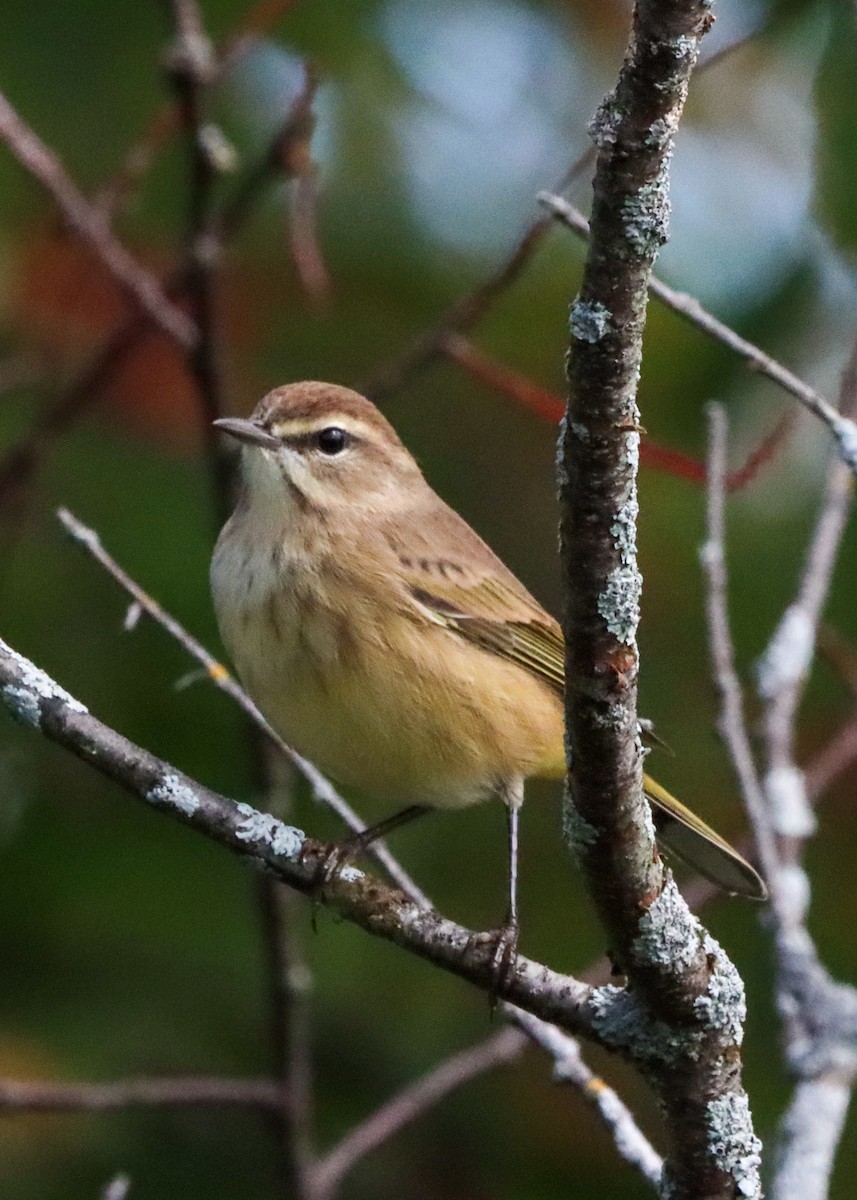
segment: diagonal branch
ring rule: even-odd
[[[0,698],[16,718],[70,751],[153,808],[186,825],[304,894],[316,895],[319,868],[329,855],[332,847],[307,837],[301,830],[286,825],[244,803],[237,803],[205,787],[99,721],[43,671],[0,640]],[[323,902],[345,919],[373,934],[400,946],[487,991],[568,1030],[631,1055],[635,1052],[628,1030],[621,989],[602,996],[582,982],[519,955],[516,974],[497,988],[493,943],[431,910],[419,907],[403,894],[355,868],[346,868],[325,886]]]
[[[844,415],[821,394],[807,384],[782,364],[708,312],[697,299],[686,293],[675,290],[655,275],[648,279],[648,292],[701,331],[744,359],[751,369],[763,375],[794,397],[811,413],[823,421],[833,435],[843,460],[857,473],[857,427],[851,419]],[[538,198],[563,224],[585,240],[590,238],[590,224],[581,212],[560,196],[542,192]]]
[[[225,667],[169,613],[128,575],[104,547],[96,532],[82,523],[66,509],[59,509],[57,516],[75,542],[87,551],[127,593],[138,608],[175,639],[192,658],[201,665],[206,677],[233,700],[285,758],[307,781],[317,802],[333,811],[352,832],[360,832],[366,827],[358,815],[319,770],[290,747],[273,731],[254,703]],[[432,905],[379,838],[367,850],[387,872],[396,885],[416,903],[427,908]]]
[[[187,350],[195,345],[198,335],[194,324],[167,296],[155,276],[136,261],[112,233],[102,214],[89,202],[70,177],[59,160],[20,117],[4,95],[0,92],[0,136],[22,167],[40,183],[50,195],[70,229],[88,246],[139,311],[181,348]]]

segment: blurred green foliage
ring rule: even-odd
[[[320,241],[334,287],[326,307],[308,303],[286,248],[287,189],[273,186],[227,258],[223,271],[224,367],[231,410],[246,413],[269,386],[306,376],[359,384],[496,264],[534,211],[534,200],[586,146],[585,124],[622,60],[626,4],[522,1],[301,0],[218,88],[211,106],[249,169],[295,98],[305,58],[319,71]],[[223,853],[143,809],[67,755],[0,718],[0,1076],[106,1080],[136,1073],[263,1073],[268,1067],[264,970],[251,874]],[[204,684],[176,690],[189,666],[178,647],[149,625],[122,632],[126,598],[60,534],[53,513],[61,502],[98,530],[121,563],[208,645],[217,648],[206,570],[215,528],[192,395],[168,349],[154,343],[47,455],[25,510],[1,526],[0,631],[111,724],[217,789],[255,800],[246,731],[226,700]],[[673,240],[661,270],[832,396],[850,340],[854,306],[854,13],[848,3],[745,3],[721,3],[712,49],[759,31],[697,82],[675,156]],[[650,1195],[575,1095],[556,1094],[546,1061],[534,1053],[468,1086],[363,1163],[345,1184],[345,1196],[518,1197]],[[318,1142],[327,1146],[398,1087],[491,1029],[484,996],[322,914],[316,938],[301,928],[313,970]],[[41,6],[5,0],[2,88],[90,194],[114,169],[167,92],[158,65],[170,33],[158,7],[91,0]],[[131,1111],[117,1116],[0,1117],[0,1193],[23,1200],[92,1198],[120,1168],[131,1174],[133,1200],[172,1196],[259,1200],[275,1195],[275,1146],[265,1123],[247,1113]],[[475,525],[548,606],[558,609],[552,428],[448,364],[435,364],[384,405],[436,488]],[[676,753],[658,773],[728,834],[743,826],[732,776],[715,734],[697,557],[704,515],[697,487],[651,471],[642,478],[641,558],[645,573],[642,703]],[[8,360],[23,350],[37,359],[37,375],[0,396],[0,439],[9,445],[56,396],[115,318],[114,304],[58,231],[51,206],[5,152],[0,153],[0,347]],[[828,458],[825,436],[803,416],[789,444],[729,506],[731,600],[741,671],[751,683],[753,663],[794,590]],[[736,464],[790,402],[671,314],[652,308],[640,396],[650,439],[701,457],[707,399],[728,403]],[[495,807],[437,816],[396,836],[395,850],[446,912],[478,928],[495,923],[503,898],[503,820]],[[582,251],[557,229],[474,335],[482,349],[546,387],[561,389],[567,306],[576,290]],[[602,938],[558,838],[558,793],[535,787],[523,819],[523,950],[560,968],[580,969],[602,950]],[[748,985],[747,1080],[760,1133],[769,1143],[789,1089],[777,1047],[770,951],[756,912],[734,901],[711,907],[710,925],[740,966]],[[830,792],[809,858],[816,880],[813,929],[833,974],[854,979],[853,768]],[[161,270],[180,251],[186,198],[184,152],[173,144],[119,215],[118,229],[141,258]],[[802,758],[821,747],[854,702],[832,671],[816,670],[801,717]],[[854,638],[855,535],[847,536],[827,616],[848,637]],[[625,1068],[594,1054],[658,1142],[663,1134],[649,1094]],[[203,6],[214,37],[228,36],[244,10],[235,0],[208,0]],[[295,820],[321,835],[335,836],[336,826],[297,790]],[[833,1194],[844,1198],[857,1158],[852,1126],[843,1143]]]

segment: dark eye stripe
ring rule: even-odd
[[[285,445],[297,450],[308,449],[318,449],[320,445],[319,440],[320,436],[334,427],[325,427],[320,429],[292,435],[283,435],[281,439]],[[338,426],[334,428],[346,435],[342,448],[353,445],[361,439],[349,431]]]

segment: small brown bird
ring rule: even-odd
[[[264,398],[249,419],[223,419],[214,423],[244,444],[242,494],[216,545],[210,573],[220,631],[245,687],[277,733],[336,780],[408,808],[344,844],[322,880],[370,841],[431,808],[457,808],[498,796],[509,814],[510,892],[502,954],[514,952],[517,925],[516,882],[518,816],[526,777],[561,778],[566,770],[563,740],[564,649],[561,629],[465,521],[436,495],[389,423],[372,403],[352,390],[320,382],[303,382],[276,389]],[[762,900],[766,886],[750,865],[713,830],[646,775],[644,788],[655,809],[659,840],[726,891]]]

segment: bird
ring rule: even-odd
[[[518,936],[517,873],[519,815],[527,778],[564,778],[564,644],[561,628],[468,523],[434,491],[392,426],[373,403],[352,389],[314,380],[277,387],[263,398],[249,418],[220,418],[213,423],[243,447],[237,504],[217,539],[211,562],[211,589],[221,636],[244,686],[276,733],[337,782],[399,807],[390,817],[339,844],[320,872],[320,886],[375,839],[433,809],[457,809],[496,797],[505,805],[508,821],[509,888],[506,914],[497,934],[498,962],[514,961]],[[654,810],[658,842],[727,892],[761,900],[767,895],[764,881],[738,851],[647,774],[643,788]]]

